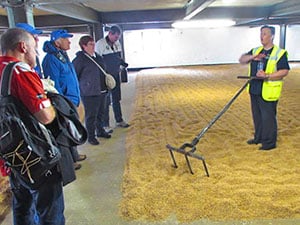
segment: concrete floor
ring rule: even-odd
[[[121,187],[125,161],[125,141],[127,129],[121,128],[115,128],[111,139],[100,139],[100,146],[94,146],[87,144],[79,147],[79,151],[88,156],[87,160],[82,162],[82,168],[77,173],[77,181],[65,187],[65,208],[66,224],[71,225],[163,225],[170,225],[181,224],[177,221],[175,216],[171,216],[165,221],[156,223],[144,221],[125,221],[118,215],[118,205],[122,197],[121,191]],[[195,225],[300,225],[300,219],[291,219],[287,220],[271,220],[249,221],[213,222],[205,220],[197,221],[185,225]],[[124,117],[129,122],[134,107],[135,93],[135,74],[131,73],[129,79],[129,83],[122,85],[123,93],[122,105]],[[2,223],[4,225],[12,225],[11,212]],[[115,124],[112,121],[111,125]]]

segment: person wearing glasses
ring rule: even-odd
[[[93,38],[89,35],[85,35],[80,38],[79,44],[81,51],[77,52],[76,56],[72,62],[76,70],[79,82],[80,89],[80,93],[84,108],[85,112],[85,124],[87,129],[88,135],[88,142],[92,145],[98,145],[99,141],[95,137],[111,138],[111,134],[107,133],[102,126],[102,122],[104,113],[106,112],[105,107],[107,107],[106,101],[107,99],[108,89],[105,83],[105,75],[99,67],[105,68],[104,62],[102,57],[95,52],[95,42]]]

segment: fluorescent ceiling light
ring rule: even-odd
[[[204,27],[209,28],[222,27],[226,27],[235,25],[236,22],[232,20],[226,19],[216,19],[212,20],[188,20],[190,21],[185,20],[181,21],[177,21],[172,24],[172,27],[177,28],[199,28]]]

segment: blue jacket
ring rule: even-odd
[[[42,65],[43,70],[45,78],[50,77],[55,83],[55,87],[59,93],[66,97],[71,101],[77,106],[79,106],[80,100],[80,94],[79,85],[76,74],[75,69],[68,56],[66,52],[62,50],[60,50],[54,46],[53,42],[47,41],[43,45],[43,50],[47,53],[43,60]]]

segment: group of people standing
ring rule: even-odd
[[[34,68],[41,78],[46,79],[50,79],[54,82],[54,86],[57,91],[71,100],[74,105],[78,107],[81,101],[84,107],[85,123],[88,135],[88,142],[92,145],[100,144],[96,137],[111,138],[112,130],[109,125],[109,106],[112,105],[113,110],[117,126],[125,128],[130,126],[123,120],[120,101],[121,97],[120,66],[129,66],[122,58],[122,49],[119,41],[121,34],[121,29],[116,25],[111,27],[107,36],[97,42],[97,53],[95,47],[95,40],[89,35],[81,36],[79,43],[81,51],[77,52],[75,59],[71,62],[66,51],[70,50],[71,39],[73,35],[62,29],[52,31],[50,39],[43,44],[43,50],[46,54],[42,62],[42,67],[37,57],[37,66]],[[75,170],[80,169],[82,165],[78,162],[86,159],[86,155],[79,154],[76,147],[71,147]],[[25,23],[17,23],[16,27],[23,29],[32,34],[38,43],[38,36],[42,31],[36,29],[30,25]],[[99,67],[103,68],[107,72],[113,76],[116,81],[116,87],[109,91],[105,82],[105,75]]]
[[[26,23],[18,23],[15,28],[8,29],[1,37],[1,51],[4,56],[0,56],[0,71],[2,71],[8,63],[16,61],[22,63],[17,65],[13,72],[12,81],[12,95],[19,99],[40,122],[46,125],[51,125],[57,115],[49,98],[45,95],[45,91],[54,91],[66,97],[77,107],[82,100],[85,112],[85,124],[88,136],[88,142],[93,145],[98,145],[99,141],[95,137],[111,138],[112,130],[109,125],[109,105],[112,105],[117,127],[126,128],[130,125],[123,120],[121,108],[120,66],[127,67],[128,65],[122,58],[122,49],[119,41],[121,34],[121,29],[116,25],[111,27],[107,36],[97,42],[97,49],[95,49],[96,43],[92,36],[86,34],[80,38],[79,44],[81,51],[77,52],[75,59],[71,61],[68,56],[67,52],[70,48],[70,39],[74,36],[61,28],[51,32],[50,39],[43,44],[43,50],[46,54],[41,64],[37,55],[38,37],[43,32]],[[54,225],[65,225],[64,210],[63,185],[67,184],[60,172],[67,168],[73,168],[69,175],[74,175],[68,182],[75,180],[75,175],[74,170],[82,168],[78,161],[86,160],[87,156],[79,153],[76,147],[70,145],[69,150],[70,157],[64,159],[67,164],[59,164],[52,172],[50,177],[35,190],[23,185],[12,173],[8,173],[10,180],[13,197],[13,219],[15,225],[49,224]],[[116,82],[116,87],[110,91],[106,85],[104,71],[112,75]]]
[[[46,125],[51,124],[57,115],[49,98],[44,94],[45,90],[42,80],[48,77],[54,82],[55,90],[66,97],[78,107],[81,100],[85,110],[85,124],[88,134],[88,143],[98,146],[99,142],[96,137],[110,138],[109,121],[109,105],[112,105],[117,126],[125,128],[129,126],[123,119],[121,109],[120,66],[127,67],[127,63],[121,58],[121,46],[119,40],[122,30],[117,26],[112,26],[107,36],[96,42],[90,35],[81,36],[79,43],[81,50],[76,54],[76,58],[71,62],[66,51],[70,49],[70,39],[73,35],[62,29],[53,31],[49,40],[44,43],[43,50],[47,53],[42,62],[42,70],[38,67],[39,63],[36,50],[39,36],[42,32],[27,24],[17,24],[17,28],[9,28],[1,37],[1,44],[0,69],[1,73],[9,62],[20,62],[13,71],[11,91],[12,95],[20,100],[36,118],[40,122]],[[251,79],[249,89],[255,130],[254,137],[246,142],[250,144],[261,144],[260,150],[270,150],[276,148],[277,134],[277,123],[276,119],[277,105],[282,86],[282,79],[287,75],[290,68],[287,59],[287,52],[273,44],[275,27],[265,26],[261,28],[261,40],[262,46],[252,49],[239,58],[240,63],[249,64],[249,75]],[[63,168],[56,167],[38,189],[33,190],[23,185],[13,174],[9,174],[11,187],[13,195],[13,219],[15,225],[29,225],[36,224],[65,225],[63,187],[64,182],[62,174]],[[71,156],[62,167],[66,167],[74,163],[74,169],[78,168],[77,162],[85,159],[86,155],[80,155],[75,147],[70,147]],[[105,76],[100,67],[116,79],[116,87],[112,90],[108,90],[105,81]],[[262,62],[263,66],[258,68]]]
[[[78,107],[81,99],[84,107],[85,117],[85,124],[88,134],[88,142],[93,145],[100,144],[96,137],[110,138],[112,131],[109,125],[109,106],[112,105],[113,110],[117,126],[125,128],[130,126],[123,120],[120,101],[121,100],[120,65],[128,66],[121,57],[122,49],[119,41],[121,34],[121,29],[115,25],[110,28],[107,36],[99,40],[96,45],[95,41],[91,35],[85,35],[80,38],[79,43],[81,51],[77,52],[73,61],[71,62],[66,52],[70,47],[70,39],[73,35],[64,30],[56,30],[51,33],[51,40],[44,43],[43,50],[47,53],[42,62],[42,66],[45,78],[49,77],[53,81],[58,92],[66,96]],[[116,82],[116,87],[109,91],[105,81],[105,76],[103,70],[112,75]]]
[[[121,101],[121,91],[120,66],[129,66],[122,58],[121,53],[122,49],[119,40],[121,33],[121,29],[117,26],[112,26],[109,31],[108,35],[104,38],[95,43],[94,39],[89,35],[83,36],[80,39],[79,43],[81,51],[77,52],[73,62],[78,78],[80,88],[81,98],[85,111],[85,122],[88,133],[88,142],[93,145],[98,145],[99,143],[96,137],[110,138],[112,130],[109,125],[109,105],[112,104],[113,111],[117,126],[125,128],[129,127],[129,124],[124,121],[123,119],[120,101]],[[105,76],[103,70],[112,75],[116,82],[116,87],[109,91],[105,81]]]

